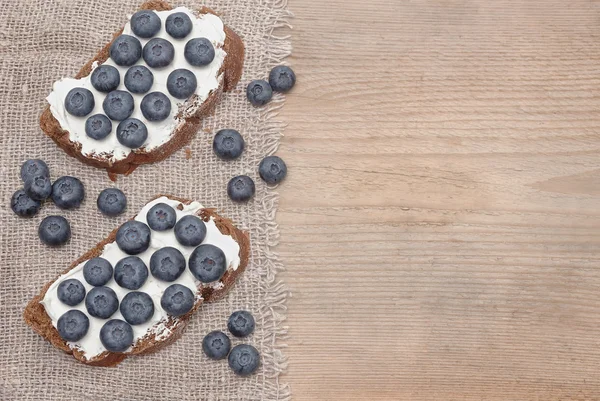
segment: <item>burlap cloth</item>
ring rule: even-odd
[[[91,168],[68,156],[40,131],[38,119],[52,84],[58,78],[73,75],[124,23],[125,16],[136,11],[142,0],[0,0],[0,167],[3,182],[0,191],[1,208],[0,253],[0,400],[278,400],[290,399],[289,388],[278,380],[286,362],[280,350],[283,345],[286,289],[274,276],[281,267],[271,249],[277,241],[278,233],[274,220],[277,204],[276,192],[267,189],[256,173],[259,160],[276,150],[282,126],[271,118],[284,98],[278,95],[268,109],[253,109],[245,98],[245,86],[252,79],[266,77],[270,69],[291,52],[289,40],[274,33],[274,29],[285,25],[289,14],[285,0],[216,0],[199,3],[184,1],[172,5],[209,6],[222,15],[223,20],[243,38],[247,51],[243,78],[234,92],[229,93],[189,146],[190,159],[183,149],[161,163],[140,167],[131,175],[112,184],[104,171]],[[232,219],[238,226],[249,230],[252,244],[251,263],[231,293],[217,304],[203,305],[180,340],[156,354],[129,358],[116,368],[97,368],[85,366],[50,345],[23,323],[22,312],[28,300],[72,261],[133,214],[154,194],[169,193],[200,201]],[[78,176],[86,186],[86,199],[80,210],[60,211],[49,201],[33,219],[21,219],[12,214],[9,205],[11,194],[21,186],[19,171],[21,163],[28,158],[42,158],[49,164],[53,179],[63,175]],[[237,309],[248,309],[256,317],[256,331],[247,341],[257,347],[263,359],[258,374],[248,378],[235,377],[225,361],[210,361],[202,353],[201,340],[211,330],[225,330],[228,314]],[[57,250],[42,246],[37,235],[37,227],[42,218],[51,214],[61,214],[70,220],[73,234],[70,243]],[[237,128],[246,139],[246,150],[240,160],[225,163],[216,159],[211,148],[212,132],[220,128]],[[129,211],[119,218],[104,218],[96,209],[96,197],[102,189],[115,185],[128,195]],[[258,188],[254,200],[245,205],[234,205],[226,196],[226,183],[236,174],[247,174],[254,178]]]

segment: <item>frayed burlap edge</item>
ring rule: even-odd
[[[277,273],[283,271],[284,267],[277,254],[273,249],[278,245],[280,233],[275,219],[279,201],[279,195],[275,186],[270,188],[268,193],[262,201],[262,212],[256,215],[264,221],[263,228],[266,239],[264,246],[265,261],[269,266],[268,271],[272,273],[268,280],[270,285],[268,289],[268,304],[270,309],[265,315],[270,318],[275,329],[271,336],[270,342],[273,348],[273,360],[265,363],[274,368],[271,382],[264,383],[268,388],[265,392],[271,399],[287,401],[291,400],[291,389],[289,384],[282,382],[280,377],[287,369],[288,361],[283,351],[287,346],[288,327],[284,325],[287,310],[286,301],[290,292],[287,286],[277,278]],[[294,15],[288,9],[288,0],[273,0],[272,7],[279,12],[275,23],[268,35],[270,57],[276,65],[281,63],[292,53],[291,37],[288,32],[292,29],[290,22]],[[260,111],[259,121],[264,124],[265,156],[275,153],[278,147],[286,125],[278,119],[279,111],[284,106],[285,96],[275,93],[271,102]]]

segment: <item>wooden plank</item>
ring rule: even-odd
[[[368,2],[352,0],[293,0],[289,4],[295,14],[293,35],[294,55],[290,61],[298,75],[298,85],[289,96],[281,117],[289,124],[279,152],[289,165],[289,178],[280,188],[281,198],[278,219],[282,233],[279,252],[288,270],[284,276],[294,295],[289,301],[289,371],[285,379],[291,383],[295,400],[600,400],[600,208],[600,2],[581,0],[375,0]]]

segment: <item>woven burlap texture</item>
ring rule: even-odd
[[[0,271],[0,400],[286,400],[290,398],[289,388],[279,378],[286,366],[281,350],[285,336],[284,328],[286,287],[274,277],[281,267],[272,249],[279,236],[274,220],[278,196],[260,180],[256,171],[260,159],[276,151],[282,127],[274,117],[284,98],[277,94],[269,108],[254,109],[245,98],[245,87],[250,80],[268,76],[269,70],[287,56],[291,49],[288,36],[278,36],[279,28],[287,28],[287,2],[274,0],[214,0],[201,3],[186,1],[170,4],[199,9],[204,4],[221,15],[224,22],[241,36],[246,46],[244,74],[236,89],[228,93],[188,147],[160,163],[140,167],[132,174],[112,183],[105,172],[85,165],[65,154],[39,129],[39,117],[53,82],[61,77],[72,76],[105,44],[143,2],[134,0],[0,0],[0,165],[3,182],[1,190]],[[161,192],[197,200],[232,219],[237,226],[249,231],[252,245],[250,265],[228,296],[215,304],[205,305],[197,312],[180,340],[155,354],[129,358],[115,368],[87,367],[50,345],[24,324],[22,313],[28,301],[50,280],[74,260],[135,213],[150,199]],[[48,201],[33,219],[18,218],[10,210],[10,196],[21,186],[19,171],[21,163],[28,158],[42,158],[49,164],[53,179],[63,175],[74,175],[85,183],[86,197],[84,204],[78,210],[62,211]],[[256,320],[256,332],[246,340],[232,339],[233,345],[247,342],[256,346],[262,357],[261,367],[255,375],[247,378],[235,377],[225,361],[211,361],[203,355],[201,345],[204,335],[213,330],[226,330],[226,321],[231,312],[239,309],[251,310]],[[41,245],[36,229],[44,217],[53,214],[65,216],[72,224],[72,239],[66,246],[54,249]],[[218,160],[211,149],[213,133],[220,128],[236,128],[246,140],[246,150],[239,160],[228,162]],[[96,198],[101,190],[112,185],[122,189],[128,197],[128,212],[117,218],[106,218],[97,211]],[[229,178],[245,173],[256,181],[256,196],[248,204],[233,204],[225,193]]]

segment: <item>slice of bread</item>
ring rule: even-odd
[[[170,316],[163,321],[159,321],[155,326],[160,325],[165,328],[160,335],[152,331],[134,343],[131,350],[121,353],[105,351],[89,360],[79,348],[72,348],[60,336],[45,308],[41,302],[51,286],[61,275],[65,274],[90,259],[101,255],[105,246],[115,241],[118,228],[113,231],[104,239],[74,262],[55,279],[45,285],[39,294],[32,299],[24,310],[24,320],[36,332],[58,348],[72,355],[79,361],[86,364],[96,366],[114,366],[130,355],[142,355],[156,351],[177,340],[182,334],[184,329],[195,311],[200,307],[203,302],[213,302],[223,297],[232,287],[237,279],[243,272],[247,266],[250,254],[250,243],[248,235],[235,227],[231,221],[218,215],[213,209],[203,208],[198,211],[197,215],[206,222],[212,219],[220,232],[225,235],[231,236],[239,246],[239,266],[234,270],[229,268],[218,282],[209,284],[197,284],[199,296],[191,311],[184,315],[177,317]],[[183,205],[189,205],[192,201],[168,195],[159,195],[152,200],[165,196],[172,200],[179,202],[178,209],[182,210]],[[161,308],[159,304],[154,308]]]
[[[175,127],[169,140],[163,144],[148,151],[142,147],[131,152],[125,158],[115,160],[106,155],[87,155],[83,153],[81,143],[71,141],[69,132],[64,130],[57,119],[53,115],[49,105],[45,108],[40,118],[41,129],[60,147],[70,155],[89,165],[107,170],[111,178],[116,174],[129,174],[139,165],[157,162],[163,160],[188,143],[199,129],[202,119],[210,115],[224,92],[232,90],[240,79],[242,73],[244,57],[244,45],[239,36],[228,27],[224,26],[226,36],[223,47],[226,55],[218,74],[221,78],[217,89],[212,91],[204,101],[200,102],[195,94],[179,107],[177,115],[184,121]],[[96,55],[84,65],[75,78],[79,79],[87,76],[92,72],[94,63],[104,63],[109,57],[109,50],[112,43],[122,32],[123,28],[114,34],[113,39],[102,48]],[[140,9],[160,11],[166,11],[174,9],[166,2],[159,0],[152,0],[143,4]],[[198,15],[217,14],[209,8],[203,7],[197,11]]]

